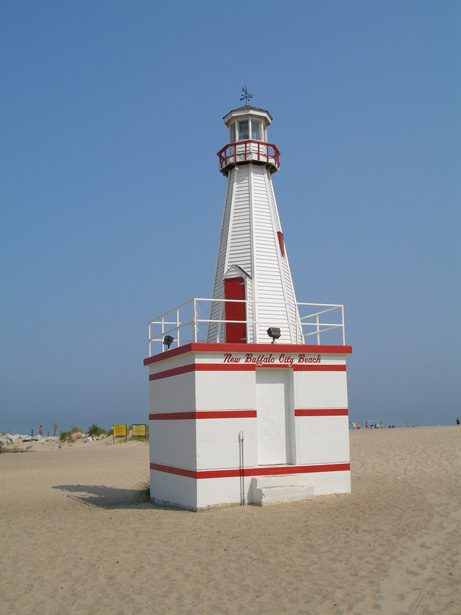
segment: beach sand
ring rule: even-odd
[[[230,507],[197,512],[159,509],[138,501],[139,491],[148,481],[148,446],[134,441],[107,446],[103,441],[66,447],[42,446],[23,454],[0,454],[0,613],[35,613],[182,613],[373,614],[461,614],[461,427],[421,428],[366,430],[351,433],[352,471],[352,495],[321,496],[309,501],[263,507]]]

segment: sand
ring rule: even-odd
[[[139,491],[148,480],[148,446],[137,441],[112,445],[97,442],[64,447],[36,447],[28,453],[0,455],[0,613],[210,613],[401,614],[461,614],[461,427],[435,427],[351,432],[353,491],[351,495],[325,496],[308,501],[257,508],[252,506],[215,509],[195,513],[155,508],[139,501]]]

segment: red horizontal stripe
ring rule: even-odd
[[[314,365],[310,364],[306,365],[280,365],[266,364],[262,365],[250,364],[235,364],[213,363],[195,363],[166,370],[149,375],[149,380],[155,380],[174,376],[193,371],[254,371],[257,369],[287,369],[291,368],[295,371],[346,371],[346,365],[334,365],[329,364],[323,365]]]
[[[348,411],[347,407],[342,409],[295,409],[295,416],[348,416]]]
[[[256,369],[255,365],[249,364],[240,364],[208,363],[195,363],[195,371],[253,371]]]
[[[302,365],[296,364],[292,367],[294,371],[346,371],[346,364],[338,365],[331,364],[317,365]]]
[[[228,344],[224,343],[220,344],[194,343],[183,345],[144,359],[144,365],[148,365],[160,361],[166,360],[179,355],[190,352],[220,352],[224,353],[235,352],[269,352],[292,353],[317,354],[352,354],[352,347],[349,345],[316,345],[294,344],[272,344],[270,342],[263,344]]]
[[[224,411],[209,411],[187,412],[161,413],[153,413],[149,414],[149,420],[173,420],[196,419],[212,419],[245,418],[255,418],[257,414],[256,410],[226,410]]]
[[[178,375],[190,372],[195,370],[195,364],[190,364],[188,365],[182,366],[175,368],[152,374],[149,375],[149,380],[155,380]]]
[[[350,470],[350,463],[342,463],[311,465],[283,466],[262,467],[244,468],[243,471],[239,469],[201,470],[191,470],[164,465],[156,463],[150,463],[150,469],[183,476],[197,479],[235,477],[246,476],[263,476],[293,474],[326,472],[339,471],[346,471]]]
[[[174,474],[191,478],[197,478],[197,472],[195,471],[169,466],[167,466],[155,463],[150,463],[150,469],[160,471],[162,472]]]

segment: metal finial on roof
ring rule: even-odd
[[[253,95],[252,94],[248,92],[247,86],[246,85],[242,87],[242,94],[240,98],[240,101],[245,101],[245,102],[248,106],[249,101],[253,98]]]

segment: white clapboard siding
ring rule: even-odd
[[[223,282],[226,277],[235,276],[236,266],[245,272],[248,328],[247,333],[249,343],[262,343],[271,341],[266,332],[269,326],[280,327],[282,332],[280,342],[291,343],[302,343],[302,338],[299,317],[286,249],[285,256],[281,255],[277,233],[281,228],[270,172],[265,166],[249,163],[233,168],[228,175],[228,183],[217,262],[213,298],[223,298],[224,286]],[[208,330],[208,342],[224,341],[224,327],[212,322]],[[211,319],[223,319],[222,303],[212,303]],[[251,325],[256,320],[256,326]],[[252,301],[256,302],[254,308]]]

